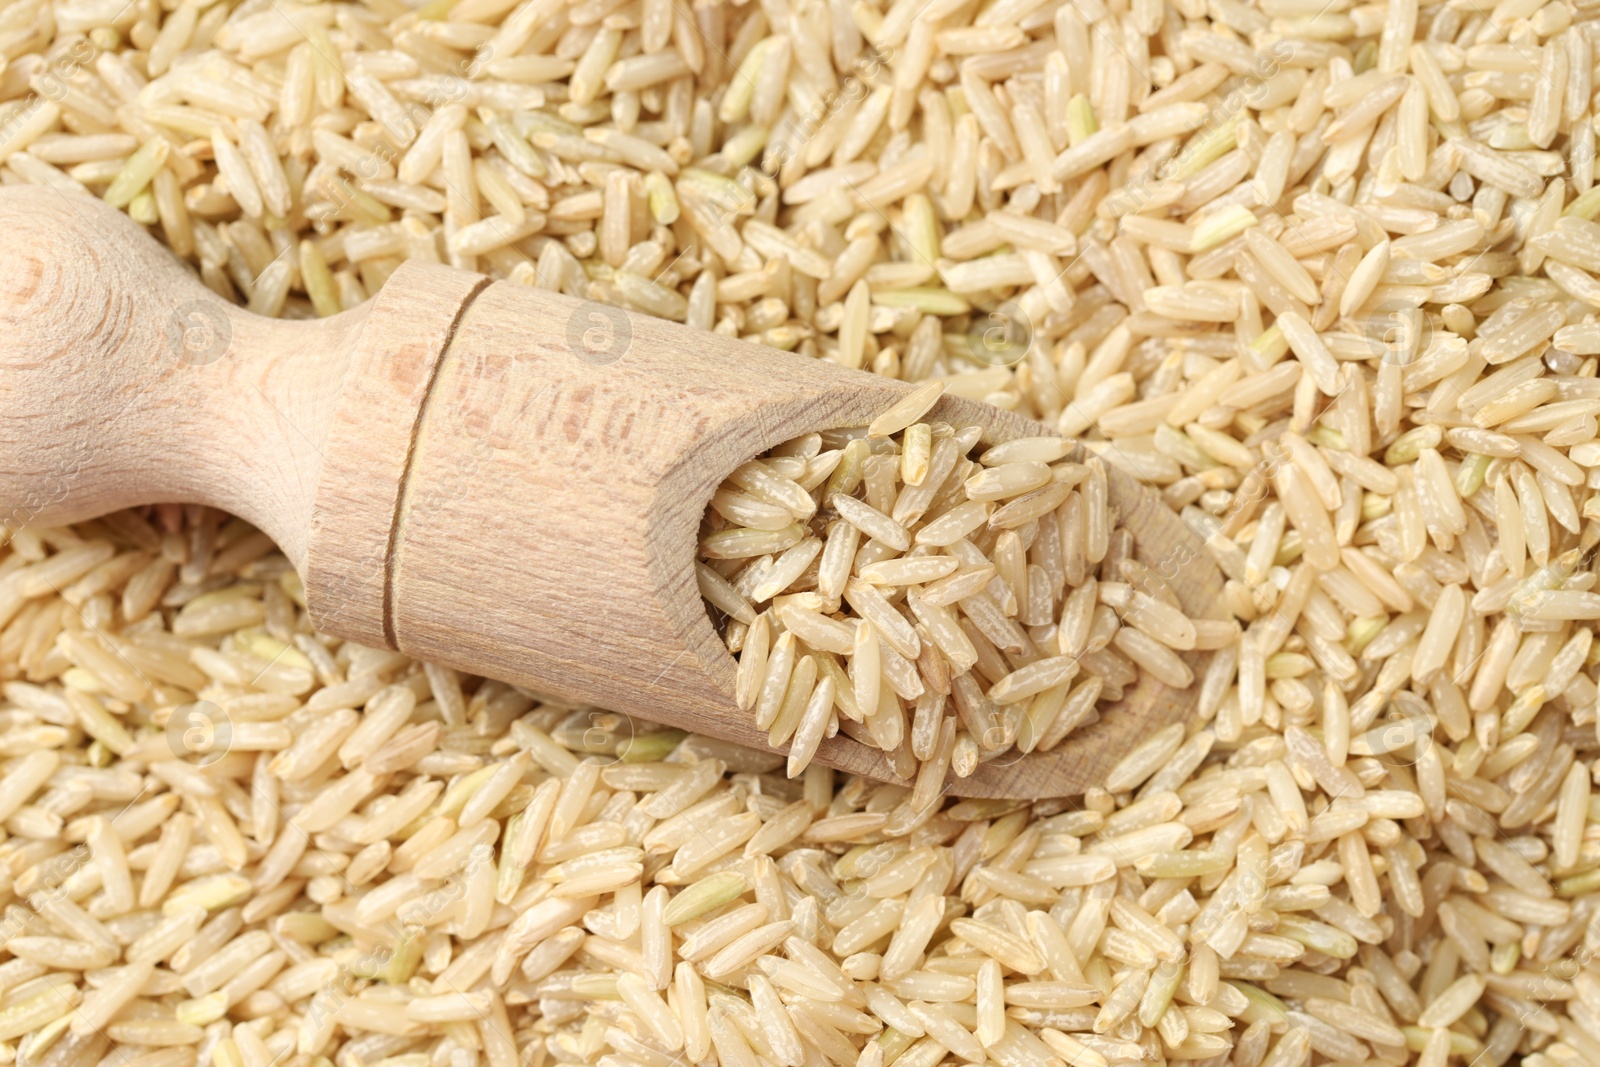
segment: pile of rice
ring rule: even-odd
[[[943,392],[942,380],[919,386],[865,427],[803,435],[736,469],[713,496],[702,532],[697,573],[703,596],[738,664],[735,698],[775,749],[787,747],[787,774],[792,779],[807,767],[822,740],[840,732],[887,754],[893,770],[916,786],[889,824],[916,817],[940,799],[949,773],[968,778],[983,760],[1052,749],[1079,727],[1097,720],[1099,701],[1118,701],[1144,671],[1173,689],[1187,689],[1195,679],[1181,652],[1237,645],[1241,629],[1234,620],[1190,619],[1165,579],[1132,556],[1136,532],[1112,526],[1105,463],[1068,461],[1071,444],[1061,437],[1017,438],[969,458],[982,429],[921,421]]]
[[[1157,489],[1201,537],[1225,574],[1242,641],[1212,654],[1196,721],[1149,738],[1083,799],[941,802],[890,826],[909,791],[733,749],[312,634],[283,558],[257,532],[203,509],[167,507],[54,530],[13,511],[0,561],[0,1059],[52,1067],[540,1067],[544,1066],[862,1067],[1381,1064],[1600,1064],[1600,832],[1593,817],[1600,391],[1600,190],[1594,186],[1594,9],[1576,4],[1145,0],[765,0],[758,4],[535,0],[336,3],[14,0],[0,11],[0,180],[87,188],[149,225],[214,288],[271,315],[328,314],[361,301],[406,258],[439,259],[986,400],[1041,419]]]

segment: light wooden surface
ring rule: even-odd
[[[303,560],[323,448],[350,349],[372,305],[320,322],[282,323],[251,315],[212,294],[132,220],[98,201],[38,187],[0,187],[0,436],[0,522],[44,525],[96,516],[131,505],[163,501],[206,503],[241,516],[272,536],[297,565]]]
[[[468,302],[489,283],[486,277],[433,264],[407,262],[396,271],[382,291],[364,305],[373,328],[355,332],[351,341],[336,406],[321,448],[321,474],[312,506],[305,558],[297,560],[319,628],[373,647],[394,647],[387,600],[395,530],[406,469],[417,434],[423,403],[434,383],[441,358]]]
[[[98,202],[31,187],[0,188],[0,223],[9,235],[0,266],[0,443],[12,460],[0,468],[0,499],[15,502],[7,525],[71,522],[135,504],[171,501],[206,503],[241,515],[274,537],[304,576],[312,618],[325,631],[606,708],[764,748],[763,737],[731,700],[734,665],[713,630],[691,574],[697,525],[713,490],[738,463],[804,432],[866,423],[910,386],[608,307],[439,267],[404,266],[367,305],[316,323],[256,318],[215,298],[128,218]],[[949,786],[958,795],[1032,797],[1080,793],[1145,733],[1189,713],[1194,696],[1146,680],[1098,722],[1047,754],[999,758]],[[1137,556],[1169,577],[1190,615],[1213,615],[1222,588],[1219,572],[1176,515],[1113,468],[1112,503],[1137,536]],[[1045,432],[1026,419],[977,403],[946,396],[931,417],[985,427],[989,442]],[[823,745],[818,760],[852,772],[891,778],[882,755],[841,735]]]

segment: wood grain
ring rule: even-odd
[[[435,266],[404,265],[372,302],[316,323],[264,320],[218,300],[124,216],[97,201],[31,187],[0,188],[0,218],[18,251],[0,253],[0,440],[12,459],[0,471],[0,498],[17,502],[6,525],[75,521],[126,506],[164,501],[205,503],[241,515],[274,537],[303,574],[312,620],[326,632],[527,686],[531,689],[764,748],[764,738],[732,701],[734,663],[714,632],[693,580],[696,529],[714,488],[740,463],[804,432],[865,424],[911,386],[609,307]],[[1048,754],[998,758],[949,788],[960,795],[1026,798],[1082,792],[1148,731],[1187,715],[1195,697],[1144,678],[1119,706]],[[1215,615],[1222,578],[1199,542],[1160,500],[1111,467],[1111,503],[1136,537],[1136,555],[1168,579],[1191,616]],[[984,428],[989,443],[1049,431],[1015,414],[947,395],[931,417]],[[873,777],[893,778],[881,754],[841,735],[821,746],[820,762]]]
[[[96,199],[33,186],[6,186],[0,193],[0,374],[0,497],[5,525],[53,525],[93,517],[128,506],[165,501],[203,503],[240,515],[274,537],[295,564],[303,562],[324,439],[336,403],[349,344],[366,319],[370,305],[332,318],[306,322],[267,321],[216,297],[130,219]]]

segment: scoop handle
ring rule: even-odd
[[[284,321],[255,316],[214,294],[128,217],[92,197],[33,186],[0,187],[0,231],[7,235],[0,257],[0,450],[0,498],[10,503],[0,518],[9,528],[61,524],[152,501],[204,503],[241,515],[273,536],[298,566],[305,558],[314,498],[348,373],[357,357],[374,349],[367,325],[390,319],[385,304],[412,309],[411,320],[451,322],[460,305],[438,295],[455,271],[406,265],[377,300],[324,320]],[[396,352],[387,383],[397,410],[410,402],[412,422],[423,386],[406,376],[425,371],[423,352]]]

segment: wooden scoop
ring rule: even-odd
[[[274,538],[302,576],[314,625],[331,634],[761,749],[765,738],[732,700],[735,665],[713,630],[693,575],[698,523],[715,488],[738,464],[804,432],[866,424],[910,386],[610,307],[435,265],[407,263],[363,306],[317,321],[282,321],[255,316],[215,296],[128,217],[97,200],[41,187],[0,188],[0,449],[0,495],[7,527],[65,523],[152,502],[203,503],[241,516]],[[1146,733],[1187,715],[1196,697],[1145,678],[1121,705],[1047,754],[1001,756],[950,787],[959,795],[1028,798],[1081,793]],[[1214,615],[1222,579],[1197,540],[1167,506],[1111,467],[1111,503],[1137,538],[1137,556],[1166,575],[1191,616]],[[984,428],[987,442],[1050,432],[1028,419],[947,395],[930,417]],[[816,759],[843,770],[892,780],[883,755],[842,735],[825,742]]]

